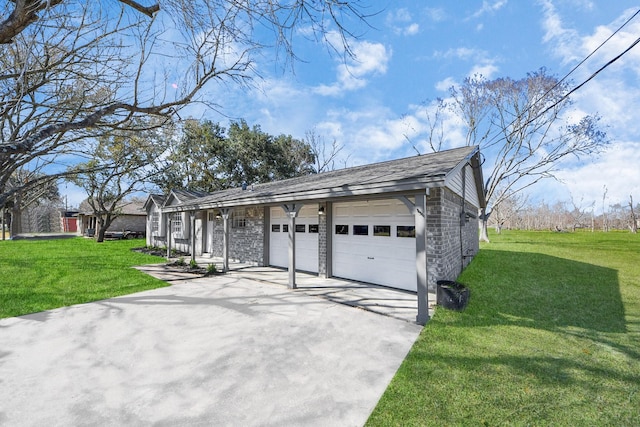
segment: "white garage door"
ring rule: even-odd
[[[333,276],[388,286],[407,290],[416,291],[416,267],[415,220],[405,205],[399,200],[387,200],[341,203],[333,203],[332,272]]]
[[[299,270],[318,273],[318,205],[304,205],[296,219],[296,269]],[[270,222],[269,259],[271,265],[288,268],[288,219],[284,211],[281,207],[272,207],[270,213]]]

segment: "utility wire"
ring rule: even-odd
[[[588,55],[575,66],[560,80],[551,88],[549,89],[514,119],[508,126],[510,126],[514,124],[536,104],[540,102],[550,93],[554,90],[573,73],[619,32],[640,13],[639,9]],[[566,99],[572,94],[598,75],[602,71],[615,62],[639,43],[640,43],[640,38],[638,38],[623,52],[608,62],[581,83],[564,95],[558,100],[522,125],[521,129],[525,127],[538,118],[543,115]],[[489,143],[493,143],[499,134],[496,134]],[[501,140],[506,138],[504,136],[498,139]]]

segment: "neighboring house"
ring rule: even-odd
[[[454,280],[479,250],[478,209],[485,206],[480,154],[477,147],[464,147],[446,151],[262,184],[250,185],[203,195],[191,192],[173,191],[166,196],[151,195],[145,204],[147,215],[147,244],[167,247],[198,255],[221,256],[226,270],[229,260],[289,268],[289,286],[295,287],[295,269],[310,272],[323,277],[338,277],[418,292],[418,324],[428,320],[427,288],[435,289],[437,280]]]
[[[146,213],[144,207],[144,203],[140,201],[125,201],[122,205],[118,207],[119,213],[107,230],[114,232],[131,231],[144,233],[146,229]],[[80,235],[93,236],[96,234],[98,222],[91,207],[86,200],[80,204],[78,215],[78,232]]]
[[[69,232],[76,233],[78,230],[78,216],[79,212],[75,210],[66,210],[62,209],[58,212],[60,212],[60,228],[62,232]]]

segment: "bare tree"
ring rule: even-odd
[[[635,234],[637,233],[638,225],[638,223],[636,215],[634,210],[633,201],[632,195],[630,195],[629,203],[630,215],[630,223],[631,221],[630,228],[631,232]]]
[[[328,32],[336,32],[344,45],[335,50],[350,55],[348,40],[354,35],[345,25],[367,20],[359,0],[346,1],[320,0],[299,1],[169,0],[152,1],[110,0],[103,2],[72,0],[17,0],[3,2],[0,14],[0,206],[20,188],[7,188],[8,178],[20,167],[52,173],[51,165],[70,155],[82,155],[85,141],[118,130],[130,131],[147,122],[139,119],[150,116],[167,121],[176,116],[183,107],[198,101],[213,109],[222,108],[222,101],[205,92],[215,84],[248,85],[259,76],[254,61],[258,54],[269,47],[285,53],[286,61],[296,59],[292,41],[299,28],[304,27],[312,36],[329,42]]]
[[[588,213],[586,209],[583,205],[583,198],[577,204],[574,199],[571,195],[571,209],[568,213],[570,218],[572,230],[574,233],[576,229],[585,225],[584,223],[587,217]]]
[[[501,195],[499,204],[495,205],[492,213],[491,218],[495,226],[496,232],[500,234],[504,226],[511,228],[522,210],[528,205],[528,198],[525,194],[519,193],[513,193],[508,195]]]
[[[498,206],[503,198],[522,191],[546,178],[554,178],[559,163],[568,156],[582,157],[596,153],[608,143],[605,133],[598,128],[598,116],[585,116],[577,123],[562,123],[562,114],[572,105],[566,95],[569,91],[568,83],[547,74],[543,68],[519,80],[504,78],[488,80],[478,75],[468,78],[458,87],[452,87],[446,106],[463,122],[466,129],[465,145],[478,145],[485,158],[485,196],[488,208]],[[487,241],[487,208],[481,213],[482,223],[481,239]]]
[[[605,204],[606,204],[606,198],[608,190],[607,185],[603,186],[602,208],[603,223],[602,221],[602,230],[606,232],[609,231],[609,227],[608,223],[607,212]]]
[[[312,129],[305,132],[304,142],[310,147],[315,161],[315,167],[316,173],[335,170],[335,163],[339,153],[343,150],[344,146],[338,143],[335,137],[330,146],[329,146],[323,136],[319,135],[315,129]]]
[[[20,168],[14,172],[7,182],[7,187],[11,189],[17,188],[10,200],[6,201],[3,207],[10,209],[10,221],[11,227],[10,231],[11,237],[24,232],[22,217],[23,212],[30,207],[53,200],[58,200],[59,196],[55,179],[35,173],[24,168]]]

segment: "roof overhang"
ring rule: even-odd
[[[276,205],[293,202],[312,202],[344,200],[354,198],[384,198],[393,197],[397,192],[397,195],[410,195],[422,193],[427,189],[440,187],[444,185],[444,176],[407,182],[386,182],[368,185],[344,186],[300,192],[284,193],[264,195],[257,194],[253,197],[249,194],[241,194],[242,197],[234,198],[221,201],[208,201],[196,200],[172,206],[163,206],[163,212],[174,212],[242,206],[261,205]],[[253,193],[248,188],[245,193]]]

